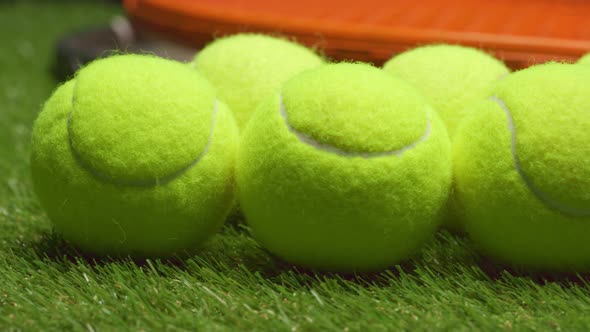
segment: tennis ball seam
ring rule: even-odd
[[[524,171],[521,166],[520,160],[517,153],[516,129],[512,115],[512,114],[509,108],[503,100],[497,96],[491,96],[489,99],[497,104],[505,113],[507,117],[508,127],[511,134],[511,152],[514,163],[514,167],[528,189],[539,201],[552,210],[565,214],[572,217],[586,217],[590,216],[590,209],[582,209],[570,207],[558,202],[542,191],[536,186],[532,180]]]
[[[209,133],[207,142],[202,152],[192,161],[187,165],[165,176],[151,180],[123,180],[117,179],[102,173],[91,166],[89,163],[85,162],[75,148],[72,140],[71,129],[72,115],[74,111],[75,93],[72,97],[71,109],[67,118],[67,134],[68,144],[73,157],[82,169],[83,169],[99,180],[105,182],[120,186],[148,188],[167,184],[184,174],[196,165],[207,153],[211,144],[217,117],[218,109],[218,100],[214,100],[214,105],[212,113],[211,127]]]
[[[413,148],[429,138],[431,131],[431,121],[428,110],[425,112],[427,120],[425,132],[419,139],[407,145],[395,150],[384,151],[380,152],[352,152],[324,143],[318,141],[310,136],[295,129],[290,123],[283,100],[282,93],[279,96],[279,110],[280,114],[283,119],[288,130],[298,138],[304,144],[314,147],[315,149],[348,158],[359,157],[367,159],[392,156],[392,155],[401,156],[406,151]]]

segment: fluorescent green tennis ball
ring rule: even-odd
[[[409,85],[369,65],[340,63],[327,65],[298,75],[285,83],[281,89],[262,103],[243,133],[238,156],[237,177],[240,203],[255,238],[270,251],[289,262],[313,268],[341,271],[379,270],[409,257],[432,235],[438,224],[437,215],[447,196],[451,177],[450,144],[444,125],[422,96]]]
[[[31,166],[36,191],[43,206],[56,229],[67,240],[85,250],[100,254],[116,255],[163,256],[195,247],[212,234],[222,223],[232,203],[234,155],[237,151],[237,129],[232,114],[225,105],[217,101],[214,90],[204,78],[184,64],[149,56],[123,55],[96,61],[81,70],[74,79],[58,88],[46,103],[35,124],[32,136]]]
[[[206,47],[195,56],[194,63],[196,69],[204,75],[216,88],[220,98],[227,103],[235,116],[239,127],[243,129],[248,120],[263,98],[277,90],[283,82],[302,71],[319,66],[323,63],[322,59],[312,51],[303,46],[287,40],[259,34],[240,34],[218,39]]]
[[[580,64],[586,64],[590,65],[590,53],[588,54],[587,54],[579,59],[578,62]]]
[[[405,52],[393,57],[384,66],[384,70],[411,83],[427,97],[444,122],[452,140],[457,126],[470,110],[468,106],[474,102],[489,95],[491,84],[509,73],[509,69],[500,61],[477,49],[463,46],[442,44],[419,47]]]
[[[470,105],[489,95],[492,84],[509,73],[508,68],[500,61],[477,49],[455,45],[431,45],[413,49],[398,55],[389,60],[384,66],[384,70],[413,84],[429,100],[444,122],[452,141],[457,126],[469,112],[473,112]],[[452,194],[443,223],[448,228],[455,231],[462,231],[459,215],[462,211],[458,211]]]
[[[457,197],[465,213],[465,227],[475,244],[485,253],[502,261],[531,268],[553,270],[590,269],[590,156],[590,93],[590,67],[552,63],[537,66],[512,74],[494,88],[492,97],[480,103],[458,131],[454,146],[454,159]]]

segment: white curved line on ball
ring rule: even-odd
[[[160,178],[156,178],[152,180],[122,180],[113,178],[96,170],[84,161],[75,149],[71,137],[71,120],[74,109],[74,94],[72,97],[72,106],[67,118],[67,130],[68,142],[72,155],[82,169],[84,169],[99,180],[122,186],[139,187],[153,187],[166,184],[181,176],[197,164],[205,155],[208,151],[211,144],[218,111],[218,99],[215,100],[212,115],[211,127],[206,145],[202,152],[192,162],[178,170],[170,174]]]
[[[491,96],[490,100],[494,101],[506,114],[508,123],[508,128],[511,134],[511,153],[513,158],[515,169],[531,193],[546,206],[551,209],[573,217],[586,217],[590,216],[590,209],[583,209],[567,206],[553,199],[547,194],[542,191],[536,186],[528,175],[523,171],[517,152],[516,130],[511,111],[503,100],[496,96]]]
[[[289,131],[293,133],[300,141],[317,149],[345,157],[352,157],[373,158],[390,156],[395,155],[400,156],[406,151],[413,148],[420,143],[426,140],[429,136],[431,132],[431,121],[428,112],[426,112],[427,122],[426,130],[425,131],[421,138],[408,145],[396,150],[377,152],[352,152],[327,144],[319,142],[310,136],[300,132],[290,124],[283,100],[282,94],[279,97],[280,108],[280,113]]]

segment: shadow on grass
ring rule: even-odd
[[[167,268],[178,269],[191,272],[209,269],[230,278],[239,278],[246,274],[259,278],[264,282],[295,290],[303,287],[312,288],[325,281],[335,282],[346,288],[347,285],[355,287],[387,287],[403,278],[410,278],[417,285],[423,283],[421,277],[424,271],[438,278],[460,280],[469,267],[477,267],[482,271],[481,275],[494,282],[503,282],[513,278],[524,278],[540,285],[556,283],[565,287],[576,285],[590,285],[590,274],[560,273],[536,273],[500,264],[476,254],[470,247],[467,239],[444,231],[439,232],[434,240],[425,247],[420,254],[411,259],[380,272],[366,273],[347,273],[323,272],[294,266],[275,257],[260,247],[250,235],[248,227],[239,221],[235,220],[227,223],[220,233],[207,242],[201,249],[166,258],[155,258],[111,257],[97,256],[80,250],[64,241],[57,233],[43,233],[38,240],[27,244],[33,251],[36,258],[53,261],[62,264],[65,269],[72,268],[79,264],[85,264],[98,273],[105,270],[100,268],[107,264],[120,264],[131,265],[166,277]]]
[[[132,262],[139,266],[144,266],[148,260],[156,260],[178,266],[183,266],[182,262],[202,253],[211,251],[215,244],[217,235],[210,240],[201,248],[190,251],[182,252],[169,257],[139,257],[123,255],[124,256],[111,256],[99,255],[86,251],[75,246],[64,240],[60,234],[53,231],[49,231],[40,234],[37,239],[24,244],[24,248],[31,248],[37,257],[57,261],[72,262],[70,263],[84,262],[93,265],[97,265],[114,262]],[[225,226],[237,229],[241,227],[238,222],[233,222]]]
[[[246,266],[249,270],[273,274],[272,269],[278,273],[288,265],[281,262],[259,247],[255,241],[250,237],[247,227],[241,221],[233,219],[228,221],[221,231],[210,239],[200,248],[194,250],[182,252],[166,257],[109,256],[99,255],[83,250],[69,243],[59,234],[53,231],[44,232],[38,235],[35,240],[28,241],[12,249],[15,254],[24,258],[47,260],[63,264],[65,269],[68,265],[86,264],[91,268],[113,263],[130,264],[141,268],[154,262],[179,269],[185,269],[189,266],[194,267],[205,267],[225,269],[241,265]]]
[[[576,272],[555,272],[533,271],[522,267],[514,266],[498,262],[488,257],[480,257],[478,264],[479,268],[492,280],[498,282],[505,281],[511,278],[525,279],[533,282],[539,285],[557,284],[565,288],[575,286],[579,286],[590,287],[590,273],[586,272],[582,273]]]
[[[391,278],[397,278],[402,274],[412,274],[420,257],[411,260],[381,272],[356,274],[350,273],[321,272],[292,265],[277,258],[259,246],[250,235],[248,227],[238,220],[232,220],[227,223],[221,232],[208,241],[203,247],[194,252],[187,252],[172,257],[162,258],[140,258],[128,256],[119,257],[99,256],[79,249],[65,241],[60,235],[54,232],[42,233],[36,240],[23,244],[21,248],[22,252],[14,252],[20,256],[51,261],[59,264],[65,270],[72,269],[81,264],[86,265],[97,273],[103,273],[102,266],[110,264],[121,264],[134,266],[164,275],[158,271],[160,266],[188,271],[198,271],[203,268],[238,277],[240,273],[246,273],[257,276],[266,282],[279,284],[283,287],[291,288],[312,287],[319,282],[330,280],[344,283],[351,282],[359,286],[384,286],[391,283]]]

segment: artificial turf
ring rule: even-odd
[[[98,259],[80,254],[52,233],[50,224],[33,193],[28,162],[31,127],[40,106],[57,84],[50,72],[56,38],[73,29],[103,23],[122,10],[114,5],[75,2],[54,4],[12,1],[0,5],[0,232],[0,330],[75,330],[98,331],[121,330],[252,330],[275,331],[498,330],[590,330],[590,278],[585,275],[540,275],[516,271],[488,262],[477,255],[466,238],[441,231],[417,258],[379,273],[367,275],[343,275],[315,273],[290,266],[271,257],[250,237],[247,227],[240,224],[228,225],[200,251],[191,257],[166,261],[154,260]]]

